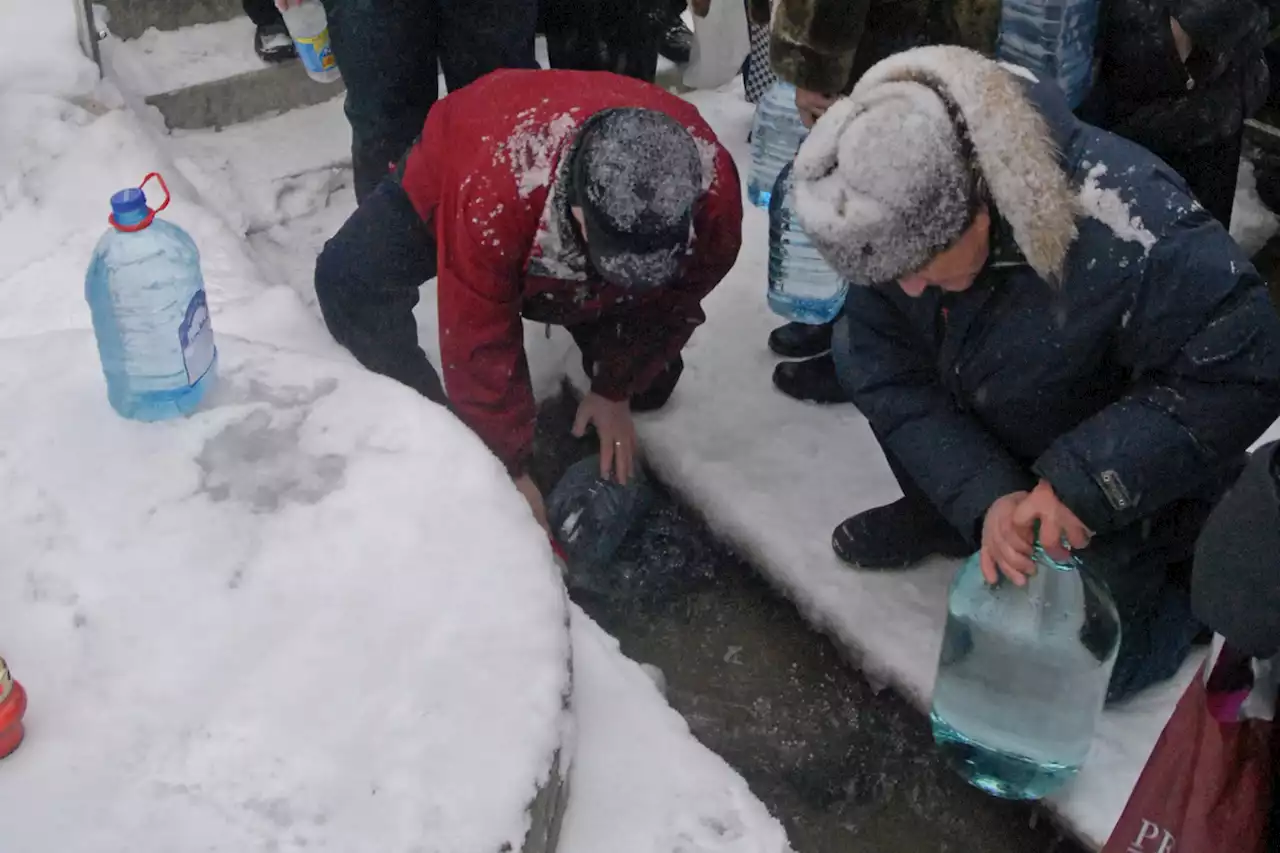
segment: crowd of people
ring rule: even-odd
[[[1109,697],[1117,701],[1171,675],[1209,630],[1238,631],[1259,649],[1279,644],[1270,574],[1280,522],[1280,460],[1275,445],[1254,455],[1245,499],[1222,500],[1246,468],[1248,447],[1280,416],[1280,320],[1263,280],[1228,232],[1245,120],[1265,99],[1271,14],[1263,0],[1104,0],[1098,84],[1074,112],[1054,84],[992,60],[1000,14],[997,0],[779,0],[747,0],[754,44],[744,75],[775,75],[797,87],[796,106],[812,130],[794,162],[796,213],[818,250],[851,285],[842,314],[829,326],[784,325],[771,335],[777,389],[800,400],[854,404],[867,419],[902,487],[902,500],[849,518],[833,531],[834,552],[858,571],[905,571],[930,556],[980,554],[987,579],[1024,584],[1037,534],[1052,556],[1076,550],[1108,585],[1120,612],[1124,638]],[[314,284],[328,329],[368,368],[399,380],[452,411],[490,446],[545,527],[543,498],[528,474],[535,414],[522,321],[566,326],[591,380],[574,429],[598,433],[603,475],[626,482],[638,461],[632,413],[665,406],[683,372],[682,349],[705,318],[700,302],[733,268],[742,239],[740,168],[692,105],[652,83],[659,51],[687,58],[689,33],[676,23],[683,6],[520,0],[323,0],[347,90],[358,208],[319,256]],[[437,277],[441,358],[433,365],[419,344],[413,312],[422,283]],[[258,50],[271,59],[288,54],[274,8],[256,9]],[[541,20],[554,70],[537,70],[532,46]],[[1243,560],[1256,560],[1246,584],[1223,582]],[[1225,528],[1259,543],[1245,557]],[[1215,506],[1213,542],[1195,547]],[[437,65],[452,93],[437,101]]]

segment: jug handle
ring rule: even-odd
[[[160,206],[154,209],[148,208],[148,214],[144,219],[134,225],[121,225],[116,222],[114,214],[109,216],[109,223],[117,230],[128,233],[140,231],[150,226],[153,222],[156,215],[168,207],[171,201],[171,195],[166,183],[160,173],[154,172],[148,174],[139,185],[139,189],[145,186],[147,182],[154,178],[160,185],[165,195],[165,200]]]

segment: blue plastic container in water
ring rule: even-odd
[[[1056,563],[1037,544],[1034,556],[1037,572],[1023,589],[1003,580],[993,588],[984,583],[977,555],[967,561],[952,585],[931,717],[935,740],[944,757],[971,784],[997,797],[1034,801],[1052,793],[1074,777],[1087,758],[1104,702],[1120,642],[1120,626],[1116,608],[1104,584],[1088,575],[1079,562]]]
[[[1026,68],[1043,80],[1052,80],[1058,83],[1072,108],[1079,107],[1094,83],[1094,46],[1097,39],[1101,1],[1097,0],[1002,0],[997,54],[1000,59]]]
[[[154,217],[169,204],[169,192],[158,174],[148,175],[143,184],[155,176],[166,193],[165,203],[152,212],[141,188],[123,190],[112,197],[111,227],[99,241],[87,273],[85,287],[111,406],[123,417],[144,421],[162,420],[192,413],[213,383],[216,372],[216,353],[197,248],[188,234],[178,226]]]
[[[832,321],[842,309],[849,285],[830,267],[810,241],[793,212],[792,164],[787,164],[778,176],[769,204],[769,230],[768,303],[774,312],[789,321],[810,324],[822,324]]]
[[[589,573],[610,563],[631,528],[649,507],[653,495],[640,466],[636,468],[626,486],[599,476],[600,460],[599,455],[586,458],[571,466],[549,494],[546,502],[549,522],[553,536],[562,549],[571,573]]]
[[[779,80],[766,93],[757,106],[752,131],[751,152],[752,160],[748,180],[748,197],[752,204],[765,209],[769,207],[771,194],[779,174],[794,158],[807,133],[795,104],[796,88]]]

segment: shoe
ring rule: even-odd
[[[922,507],[904,497],[895,503],[867,511],[846,520],[833,532],[832,547],[839,558],[853,567],[868,570],[897,570],[910,567],[934,555],[956,558],[968,557],[974,549],[931,507]]]
[[[804,361],[780,363],[776,366],[773,376],[773,383],[779,391],[796,400],[821,404],[835,404],[851,402],[838,379],[833,358],[828,354]]]
[[[692,30],[678,17],[663,35],[659,47],[659,54],[675,64],[685,64],[690,62],[693,39]]]
[[[256,53],[264,62],[275,63],[287,61],[297,57],[295,45],[285,25],[282,21],[257,27],[254,44]]]
[[[827,353],[831,348],[832,324],[814,325],[792,322],[775,329],[769,336],[768,343],[770,350],[784,358],[807,359]]]

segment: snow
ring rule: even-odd
[[[644,672],[579,611],[569,611],[544,538],[497,461],[451,415],[397,384],[366,372],[331,341],[315,314],[309,274],[319,247],[351,211],[346,125],[335,103],[220,135],[221,148],[200,135],[162,136],[136,93],[102,82],[77,51],[71,5],[0,0],[0,56],[28,58],[0,87],[0,289],[0,482],[9,512],[0,517],[0,543],[14,571],[0,574],[1,650],[31,694],[27,741],[0,772],[6,853],[222,850],[518,850],[530,820],[525,807],[548,778],[558,748],[574,792],[559,846],[566,853],[787,853],[785,834],[734,771],[698,743]],[[188,229],[200,247],[220,354],[220,384],[193,418],[148,426],[119,419],[108,407],[83,295],[83,273],[106,218],[108,197],[157,167],[167,176],[174,200],[164,216]],[[563,375],[567,336],[530,328],[529,343],[544,394]],[[575,706],[566,711],[570,641],[577,649]],[[429,351],[434,298],[428,289],[421,317]]]
[[[161,32],[152,27],[136,40],[109,39],[103,43],[104,61],[108,62],[124,87],[142,97],[165,93],[238,75],[263,70],[269,67],[255,52],[254,42],[255,26],[247,17],[238,17],[231,20],[188,27],[172,32]]]
[[[1257,193],[1253,164],[1247,161],[1242,161],[1235,200],[1231,233],[1250,256],[1259,251],[1271,237],[1280,231],[1280,218],[1263,205]]]
[[[7,504],[21,509],[0,517],[0,536],[16,570],[0,577],[0,615],[7,659],[31,695],[29,740],[0,772],[7,851],[233,851],[325,847],[347,851],[519,849],[528,828],[527,808],[561,744],[569,670],[566,598],[545,539],[484,445],[444,410],[356,367],[221,334],[219,388],[210,404],[192,419],[149,426],[120,419],[107,406],[92,333],[70,330],[0,342],[0,447],[18,449],[0,459]],[[444,475],[449,489],[428,488]]]
[[[1107,172],[1107,166],[1101,162],[1093,166],[1088,173],[1079,194],[1082,205],[1087,214],[1107,226],[1119,239],[1141,245],[1146,253],[1156,244],[1156,236],[1146,229],[1141,218],[1133,215],[1129,206],[1115,188],[1103,188],[1098,182]]]

